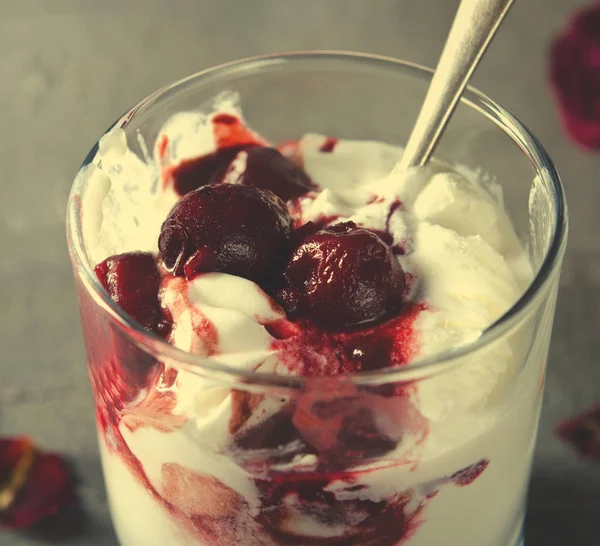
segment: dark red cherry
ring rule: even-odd
[[[293,251],[283,271],[284,286],[274,294],[291,317],[308,319],[321,327],[332,330],[343,330],[372,323],[387,318],[400,307],[405,287],[404,272],[389,247],[376,234],[358,227],[353,222],[345,222],[324,229],[303,238]]]
[[[95,267],[95,272],[101,283],[113,300],[130,316],[144,327],[161,335],[167,327],[161,311],[158,295],[161,279],[153,254],[148,253],[134,252],[111,256]]]
[[[247,146],[235,146],[233,147],[219,149],[213,153],[197,158],[183,161],[175,168],[171,171],[170,176],[174,190],[181,196],[221,178],[235,156]]]
[[[253,147],[248,149],[240,151],[230,165],[221,180],[226,183],[239,184],[270,190],[284,201],[297,198],[315,187],[306,173],[277,150],[269,147]]]
[[[187,194],[177,202],[162,225],[158,244],[160,254],[166,268],[175,274],[191,278],[198,273],[216,271],[227,273],[258,281],[266,277],[286,258],[291,231],[292,220],[284,203],[271,192],[241,185],[225,184],[214,184],[205,186]]]

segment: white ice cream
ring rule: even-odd
[[[388,230],[406,252],[398,257],[404,270],[418,279],[410,297],[421,298],[427,306],[416,319],[414,361],[429,357],[473,341],[516,302],[532,278],[531,266],[499,199],[499,190],[462,168],[463,175],[437,164],[390,175],[402,149],[384,143],[340,140],[329,154],[319,151],[326,137],[310,133],[299,141],[304,168],[322,190],[301,199],[294,210],[298,223],[334,216],[374,230]],[[482,476],[468,487],[446,486],[424,511],[422,527],[406,542],[412,546],[459,543],[463,546],[506,546],[516,525],[530,458],[539,400],[539,359],[543,356],[531,350],[528,375],[516,385],[514,378],[526,357],[529,340],[522,337],[504,340],[466,362],[419,383],[412,402],[429,422],[429,435],[411,455],[412,464],[362,474],[359,482],[369,487],[359,493],[338,492],[378,501],[394,493],[397,487],[421,487],[485,458],[492,461]],[[260,288],[250,281],[222,273],[210,273],[189,281],[177,277],[167,283],[161,298],[175,319],[170,341],[178,347],[239,369],[291,373],[279,360],[264,324],[284,318]],[[83,197],[84,235],[94,264],[113,254],[136,250],[156,252],[160,226],[177,197],[171,189],[159,190],[160,163],[156,147],[153,160],[139,158],[128,148],[123,130],[116,128],[102,138],[96,159],[80,172],[89,189]],[[245,498],[250,510],[255,510],[260,501],[250,476],[222,452],[228,441],[233,398],[228,386],[189,372],[181,372],[174,387],[179,401],[174,413],[190,418],[184,427],[171,433],[144,427],[132,431],[121,425],[121,433],[157,491],[161,491],[161,465],[173,463],[213,476]],[[169,158],[173,162],[215,151],[210,115],[183,112],[170,119],[161,133],[169,135]],[[140,506],[148,505],[147,494],[136,481],[118,478],[127,471],[116,454],[105,447],[103,454],[109,491],[124,546],[137,546],[143,538],[120,517],[118,507],[126,502]],[[194,540],[174,531],[168,513],[157,509],[144,524],[143,544],[192,544]],[[217,110],[240,115],[234,96],[222,96]],[[273,415],[280,403],[268,402],[261,416]],[[213,341],[198,332],[206,332],[207,323],[216,333]],[[396,452],[385,457],[392,460],[406,450],[401,441]],[[327,527],[320,531],[323,537],[339,531]],[[464,514],[471,512],[477,517],[467,522]]]

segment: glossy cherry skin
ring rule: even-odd
[[[292,220],[284,203],[271,192],[247,186],[230,184],[211,184],[188,193],[177,202],[163,223],[158,243],[160,255],[166,268],[175,275],[185,275],[188,279],[199,273],[217,271],[239,276],[258,282],[272,272],[286,255],[292,227]]]

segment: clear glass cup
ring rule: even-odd
[[[100,447],[113,520],[122,546],[232,545],[412,545],[510,546],[521,543],[526,496],[544,383],[545,368],[567,228],[566,202],[556,169],[536,138],[510,113],[471,88],[464,95],[437,151],[436,159],[473,168],[489,174],[502,186],[505,205],[534,266],[535,278],[520,300],[471,344],[398,369],[330,378],[302,378],[244,371],[177,350],[141,328],[114,304],[95,277],[86,246],[82,200],[95,189],[77,177],[68,206],[68,240],[75,276],[97,414]],[[323,52],[276,55],[239,61],[206,70],[154,93],[116,121],[125,131],[130,148],[144,158],[138,135],[151,147],[163,123],[176,112],[198,108],[223,90],[238,91],[248,125],[275,142],[298,138],[306,132],[403,144],[407,139],[431,76],[431,70],[398,60],[359,54]],[[493,364],[509,362],[498,387],[482,400],[466,398],[455,408],[445,408],[444,385],[460,376],[476,383],[486,380],[481,362]],[[279,409],[247,435],[249,417],[271,406]],[[210,425],[216,407],[227,419],[230,431]],[[405,393],[416,388],[422,394],[411,403]],[[95,145],[83,165],[89,164],[98,150]]]

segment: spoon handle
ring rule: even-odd
[[[469,79],[500,24],[514,0],[463,0],[460,4],[418,117],[403,154],[394,171],[402,170],[419,165],[424,165],[431,156]]]

